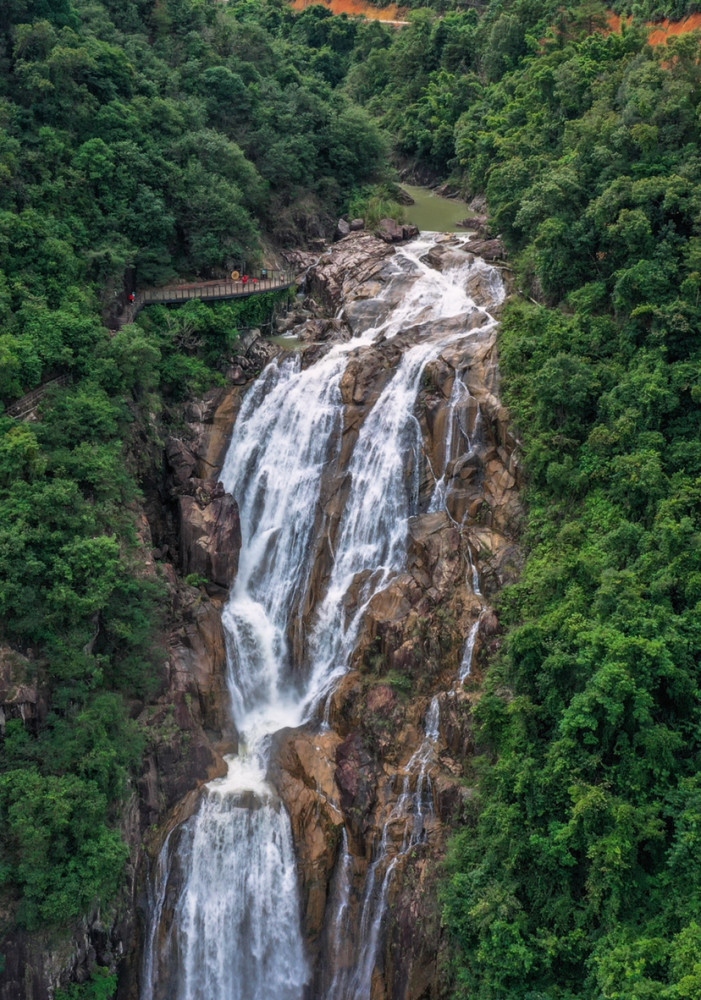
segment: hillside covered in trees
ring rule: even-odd
[[[163,309],[113,334],[106,326],[132,287],[190,275],[208,276],[262,261],[261,234],[284,245],[321,232],[359,185],[385,175],[386,140],[368,115],[331,87],[316,65],[319,53],[299,37],[279,32],[280,8],[255,5],[230,11],[214,3],[10,0],[0,12],[0,401],[9,405],[24,393],[52,381],[34,424],[0,415],[0,634],[3,662],[17,681],[19,663],[27,663],[24,680],[49,692],[44,717],[25,726],[21,718],[7,720],[0,743],[0,935],[16,924],[30,929],[65,924],[115,895],[127,852],[117,825],[130,773],[138,771],[145,735],[129,716],[132,700],[147,698],[158,687],[163,656],[158,637],[163,593],[140,569],[143,556],[134,524],[139,485],[158,437],[157,417],[188,393],[222,383],[216,365],[242,325],[260,323],[265,305],[206,307],[195,303],[166,322]]]
[[[559,10],[549,29],[540,17],[542,5],[494,5],[481,22],[473,13],[450,13],[440,21],[421,11],[388,52],[374,53],[375,87],[352,70],[348,86],[393,131],[398,150],[444,175],[451,172],[469,194],[487,193],[493,232],[502,234],[511,251],[525,297],[510,307],[503,324],[501,349],[504,389],[523,443],[528,479],[527,563],[521,583],[505,595],[500,613],[508,631],[501,658],[492,666],[479,712],[481,753],[474,765],[480,800],[454,843],[445,895],[446,916],[458,947],[456,974],[466,996],[482,998],[689,998],[701,995],[700,750],[699,733],[700,435],[699,252],[701,195],[699,38],[691,34],[652,50],[641,26],[617,34],[604,31],[605,11],[591,4]],[[687,9],[658,8],[640,13],[686,13]]]
[[[454,841],[444,892],[445,918],[453,940],[455,995],[484,1000],[682,1000],[701,996],[700,512],[701,68],[694,34],[652,50],[640,21],[695,11],[677,0],[612,5],[634,21],[619,34],[607,32],[603,5],[496,0],[481,9],[421,8],[402,31],[333,17],[321,6],[296,15],[276,0],[225,5],[193,0],[9,0],[0,10],[0,400],[5,404],[60,375],[34,425],[0,415],[0,637],[8,656],[27,654],[51,692],[46,720],[34,728],[8,720],[0,750],[0,911],[28,929],[65,923],[115,895],[127,852],[117,828],[121,801],[142,754],[144,736],[130,715],[130,698],[147,698],[159,679],[159,587],[143,578],[133,512],[143,472],[133,443],[174,400],[218,382],[217,355],[247,317],[234,307],[197,310],[198,348],[183,350],[162,316],[111,335],[104,322],[132,285],[214,273],[262,257],[261,237],[283,244],[321,235],[333,215],[386,194],[390,149],[401,163],[488,199],[492,230],[506,240],[523,294],[505,312],[501,348],[504,388],[521,439],[528,476],[525,572],[499,609],[507,636],[481,702],[475,804]]]

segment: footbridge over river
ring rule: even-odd
[[[127,306],[121,323],[131,322],[143,307],[154,304],[178,304],[197,299],[209,301],[243,298],[262,293],[290,288],[296,282],[293,271],[275,270],[255,278],[220,279],[144,289],[136,294],[134,301]]]

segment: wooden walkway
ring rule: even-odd
[[[124,325],[132,322],[143,307],[153,304],[177,304],[196,299],[211,301],[243,298],[262,293],[290,288],[295,284],[293,271],[274,271],[255,281],[251,278],[245,283],[240,280],[217,280],[145,289],[137,294],[134,303],[128,303],[119,316],[113,334]],[[69,375],[62,375],[50,380],[6,407],[5,414],[19,419],[36,419],[36,410],[47,390],[53,386],[68,384]]]
[[[128,308],[129,315],[127,321],[132,321],[144,306],[155,304],[176,304],[197,299],[209,301],[243,298],[256,294],[289,288],[295,283],[293,272],[277,271],[255,281],[251,278],[245,283],[241,280],[217,280],[145,289],[137,294],[134,302]]]
[[[36,411],[39,404],[48,390],[53,387],[66,385],[70,380],[69,375],[61,375],[50,380],[28,393],[13,403],[7,406],[5,410],[5,415],[24,420],[28,418],[36,419]]]

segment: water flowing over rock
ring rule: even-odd
[[[350,231],[307,270],[304,339],[313,343],[306,351],[272,361],[243,397],[220,477],[222,486],[192,485],[199,469],[193,447],[168,446],[186,532],[182,562],[232,586],[222,612],[227,698],[218,700],[231,714],[232,743],[223,773],[174,817],[150,874],[140,1000],[371,1000],[438,1000],[450,992],[435,970],[443,947],[436,884],[447,832],[470,792],[460,784],[464,757],[471,749],[471,711],[484,655],[499,644],[499,624],[489,605],[490,595],[518,573],[518,463],[506,413],[499,402],[495,316],[505,292],[498,270],[467,252],[460,237],[440,242],[429,235],[399,249],[366,232]],[[238,509],[242,542],[234,579],[231,562],[218,565],[217,540],[234,530]]]

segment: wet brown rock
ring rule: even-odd
[[[507,255],[506,249],[501,239],[477,239],[468,242],[465,246],[465,250],[483,258],[488,261],[505,260]]]
[[[448,245],[438,245],[433,247],[420,259],[429,266],[439,271],[442,271],[450,267],[459,267],[471,262],[474,258],[473,255],[468,253],[460,247]]]
[[[340,794],[340,805],[343,811],[350,820],[353,833],[356,839],[362,843],[370,827],[370,816],[377,797],[377,787],[380,775],[377,763],[363,745],[359,732],[353,732],[336,749],[336,765],[335,778]]]
[[[475,302],[480,306],[490,309],[496,305],[497,300],[495,294],[496,285],[494,280],[494,276],[488,271],[482,270],[474,270],[468,277],[466,283],[466,291]]]
[[[365,411],[369,410],[374,404],[393,373],[391,367],[382,363],[382,359],[378,356],[369,364],[366,356],[362,358],[351,358],[342,377],[340,386],[343,402],[348,406],[354,405],[363,407]],[[394,355],[400,354],[395,348]]]
[[[363,286],[381,270],[387,257],[395,253],[394,248],[367,232],[353,232],[347,238],[329,248],[309,269],[305,283],[308,292],[318,296],[330,315],[334,315],[342,304],[346,305],[362,292]]]
[[[301,326],[295,328],[294,333],[297,338],[310,343],[347,341],[352,336],[348,327],[340,320],[336,318],[330,319],[307,319]]]
[[[198,461],[197,457],[186,443],[173,437],[168,437],[165,446],[165,455],[176,486],[181,486],[188,480],[193,473]]]
[[[460,221],[457,225],[473,233],[483,236],[485,235],[488,222],[487,216],[478,214],[470,214]]]
[[[251,370],[252,374],[257,374],[278,355],[278,348],[260,336],[248,349],[246,353],[247,358],[251,364]]]
[[[179,501],[181,560],[184,574],[196,574],[224,587],[229,587],[236,573],[241,543],[240,523],[236,501],[222,489],[220,495],[213,496],[202,490],[199,496],[180,496]]]
[[[378,227],[375,231],[375,235],[380,239],[387,243],[396,243],[400,242],[405,238],[402,226],[393,219],[386,218],[379,221]]]
[[[197,459],[189,474],[201,479],[217,479],[221,471],[228,446],[234,421],[241,401],[240,389],[235,387],[214,390],[206,394],[201,400],[193,401],[187,406],[185,414],[188,425],[189,438],[184,443],[189,452]],[[184,481],[181,474],[175,485],[182,485]]]
[[[289,814],[295,842],[298,846],[298,858],[305,899],[305,932],[308,941],[314,949],[323,931],[328,882],[337,859],[337,848],[343,823],[343,815],[337,805],[338,791],[334,777],[336,769],[335,755],[341,739],[334,733],[315,734],[296,731],[284,731],[276,735],[275,742],[277,751],[274,755],[274,780]]]

